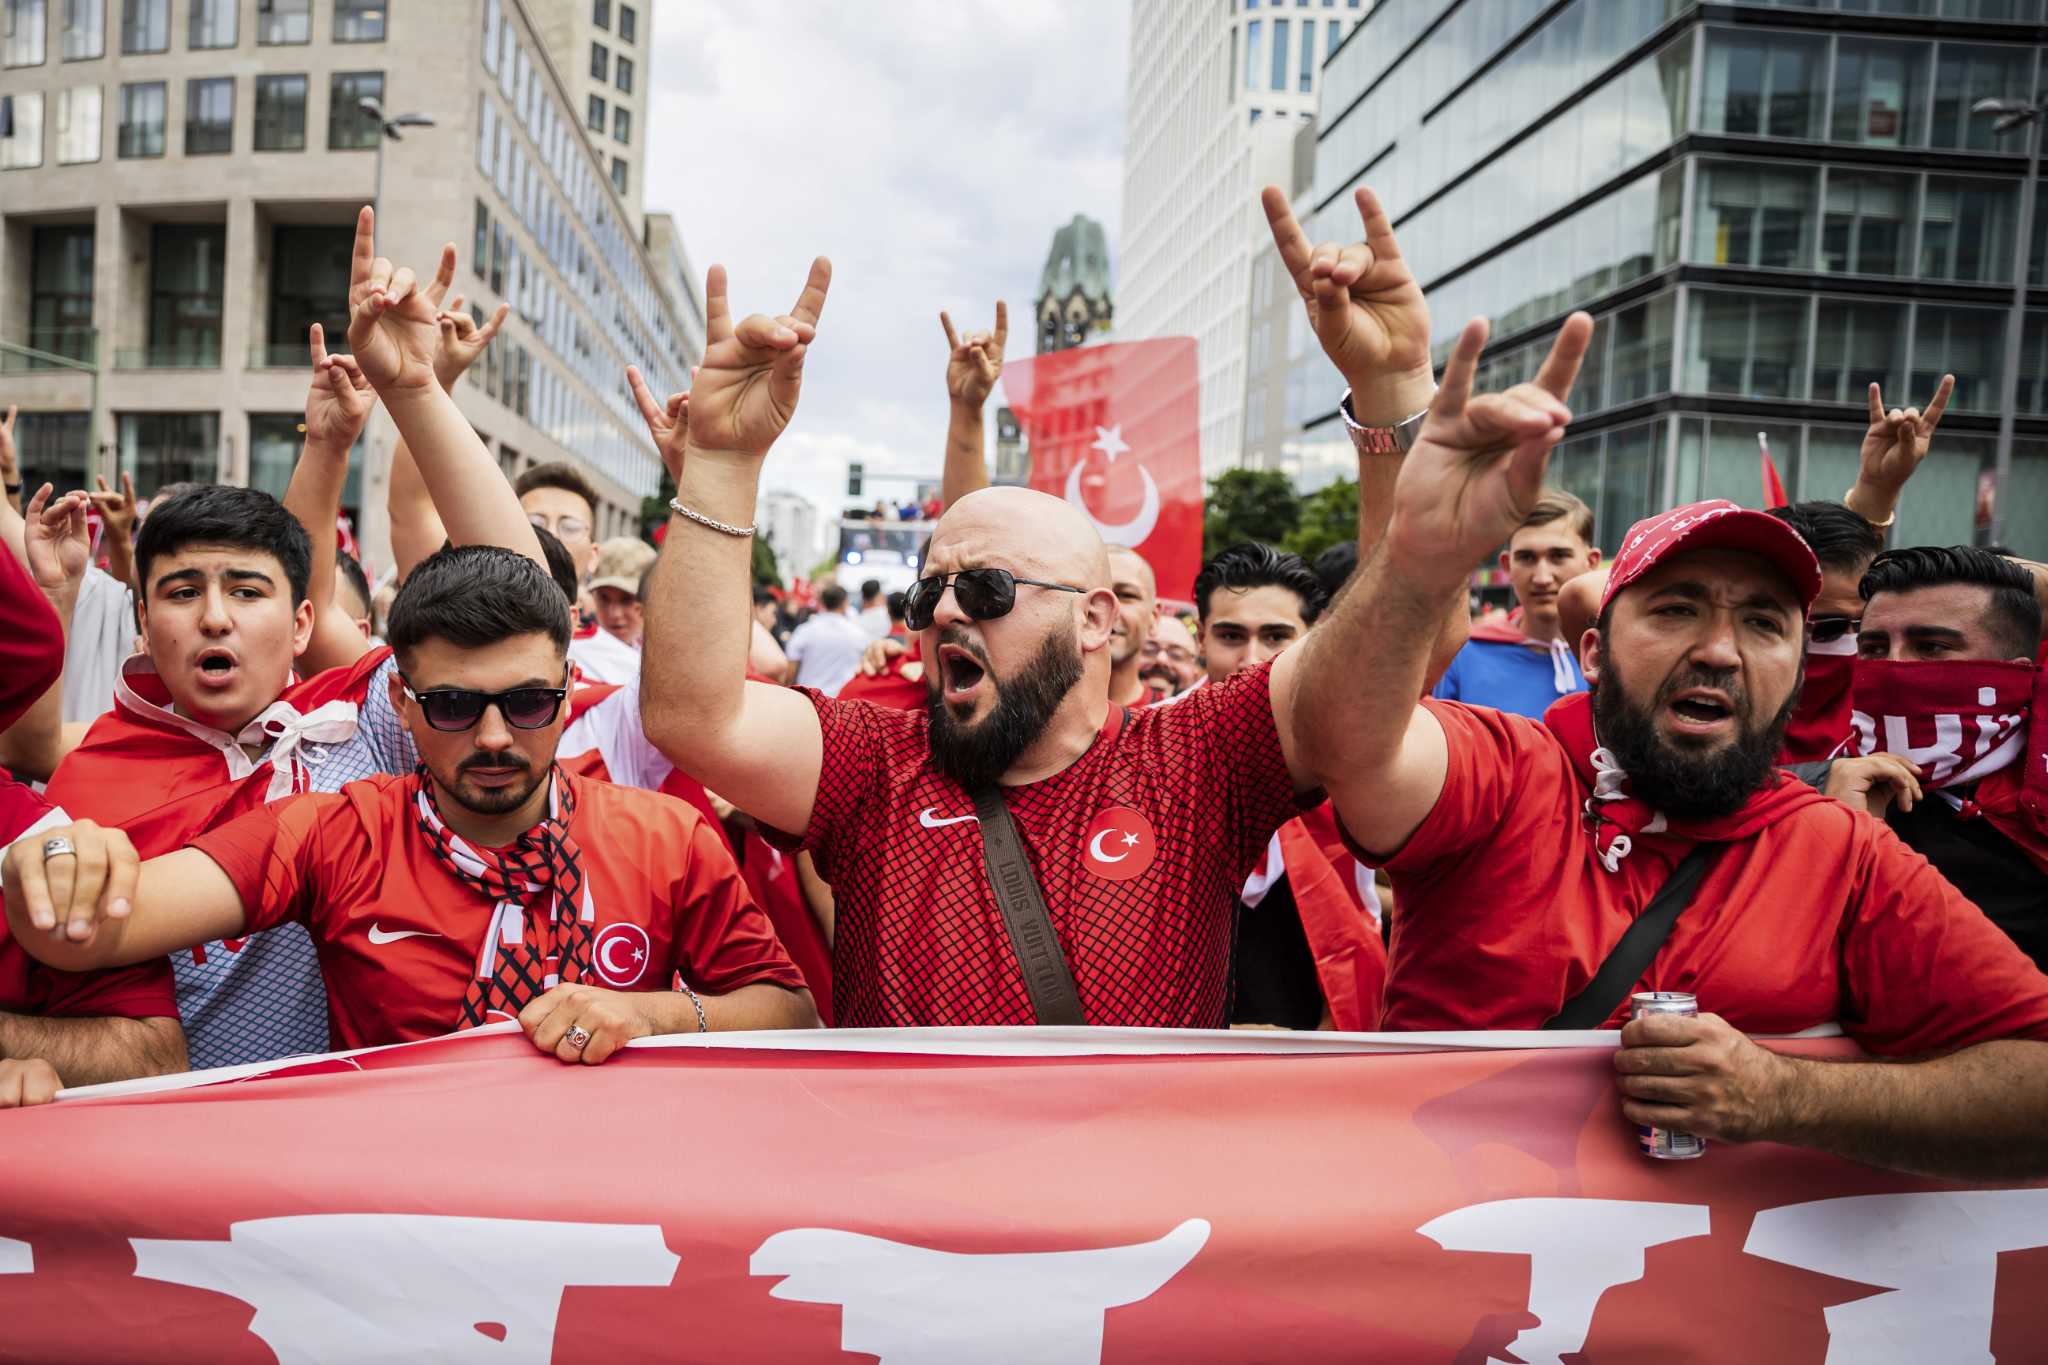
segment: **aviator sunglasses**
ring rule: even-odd
[[[1842,615],[1826,615],[1810,618],[1807,628],[1809,637],[1815,643],[1832,643],[1847,634],[1857,633],[1860,629],[1860,619]]]
[[[960,610],[974,621],[987,621],[1007,615],[1015,606],[1017,586],[1026,585],[1073,593],[1086,593],[1086,589],[1045,581],[1018,578],[1006,570],[995,568],[977,568],[919,578],[913,583],[904,596],[904,623],[912,630],[921,631],[931,626],[937,609],[950,581]]]
[[[554,721],[567,694],[567,688],[522,687],[494,693],[463,689],[436,689],[417,693],[401,673],[400,679],[407,696],[417,704],[431,729],[446,732],[461,732],[471,729],[481,720],[486,708],[496,704],[509,727],[527,730],[543,729]]]

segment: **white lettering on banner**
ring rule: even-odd
[[[1153,1242],[1081,1251],[1010,1254],[956,1254],[835,1229],[802,1228],[776,1233],[761,1244],[749,1261],[752,1275],[787,1277],[770,1292],[779,1299],[842,1305],[842,1350],[880,1356],[879,1365],[1098,1365],[1106,1310],[1147,1299],[1187,1265],[1207,1242],[1211,1228],[1206,1220],[1190,1219]]]
[[[660,1226],[390,1214],[327,1214],[278,1217],[233,1223],[227,1241],[133,1239],[138,1275],[228,1294],[256,1308],[249,1330],[272,1348],[282,1365],[316,1361],[422,1360],[547,1365],[563,1290],[570,1286],[665,1287],[671,1282],[680,1259],[666,1248]]]
[[[1990,1343],[1999,1253],[2048,1246],[2048,1189],[1910,1193],[1842,1197],[1775,1208],[1757,1214],[1745,1245],[1747,1254],[1893,1290],[1824,1309],[1830,1336],[1826,1365],[1883,1365],[1887,1362],[1943,1361],[1945,1365],[1991,1365]]]
[[[33,1248],[28,1242],[0,1236],[0,1274],[34,1274]]]
[[[1568,1198],[1521,1198],[1465,1207],[1431,1220],[1417,1230],[1449,1251],[1525,1254],[1532,1258],[1527,1310],[1542,1320],[1539,1327],[1524,1330],[1513,1343],[1514,1355],[1530,1365],[1560,1365],[1563,1355],[1582,1349],[1599,1298],[1607,1289],[1643,1277],[1646,1248],[1710,1233],[1710,1211],[1707,1205]]]
[[[1947,781],[1961,764],[1962,722],[1958,714],[1939,714],[1934,717],[1934,743],[1927,747],[1914,747],[1909,743],[1906,718],[1888,715],[1883,718],[1886,734],[1886,749],[1927,770],[1928,781],[1936,784]]]

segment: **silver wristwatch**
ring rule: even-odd
[[[1428,412],[1426,407],[1392,426],[1364,426],[1355,420],[1348,391],[1340,403],[1340,414],[1355,449],[1362,455],[1399,455],[1407,453],[1413,446]]]

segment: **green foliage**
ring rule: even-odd
[[[1301,503],[1287,476],[1279,472],[1237,468],[1224,471],[1211,482],[1204,518],[1204,557],[1209,557],[1235,543],[1247,540],[1281,544],[1295,531],[1301,517]]]
[[[775,551],[762,536],[757,534],[752,541],[752,578],[757,585],[784,587]]]
[[[675,486],[665,469],[656,495],[643,498],[640,517],[641,537],[653,545],[653,530],[670,520],[669,501],[676,496]],[[778,561],[774,551],[761,536],[757,535],[752,540],[752,579],[757,584],[778,587],[784,586]]]
[[[1359,510],[1359,488],[1354,480],[1344,479],[1330,484],[1301,500],[1297,528],[1282,541],[1283,547],[1311,561],[1332,545],[1356,540]]]

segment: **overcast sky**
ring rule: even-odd
[[[962,327],[991,326],[997,296],[1011,304],[1010,358],[1032,353],[1031,299],[1054,231],[1079,211],[1103,221],[1114,252],[1120,215],[1127,25],[1124,1],[961,0],[666,0],[656,19],[645,205],[676,215],[699,282],[713,261],[728,267],[734,314],[784,311],[795,299],[813,255],[829,255],[836,272],[794,421],[770,455],[763,487],[795,489],[830,512],[839,505],[848,461],[862,459],[870,469],[938,474],[946,419],[941,307]]]

